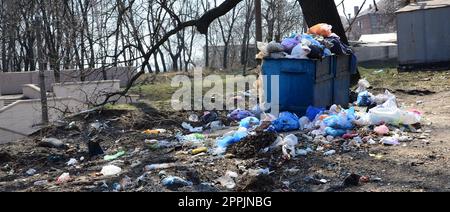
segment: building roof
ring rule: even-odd
[[[371,5],[371,8],[365,10],[360,13],[359,16],[363,16],[369,14],[392,14],[399,9],[409,4],[409,0],[380,0],[378,1],[377,2],[377,6]]]
[[[450,7],[450,0],[430,0],[428,1],[424,1],[416,3],[410,4],[407,6],[397,11],[397,13],[408,12],[420,10],[436,9],[437,8]]]
[[[364,43],[396,43],[397,41],[397,33],[386,33],[384,34],[370,34],[362,35],[359,41],[359,42]]]

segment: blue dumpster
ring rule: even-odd
[[[351,71],[351,56],[332,56],[326,58],[321,61],[317,60],[301,59],[264,59],[262,67],[262,75],[267,77],[263,78],[266,82],[263,82],[264,93],[266,97],[266,103],[272,103],[272,93],[271,76],[279,76],[279,95],[280,111],[286,111],[293,112],[301,116],[305,115],[306,111],[309,106],[322,107],[327,108],[334,104],[341,105],[347,107],[349,102]]]
[[[327,107],[333,105],[333,84],[334,66],[333,57],[328,57],[321,61],[305,59],[264,59],[262,67],[262,74],[266,80],[263,84],[267,104],[272,102],[272,81],[271,76],[279,76],[279,101],[280,111],[286,111],[293,112],[301,116],[305,114],[308,107],[312,105],[318,107]]]
[[[334,74],[333,79],[333,103],[345,107],[347,107],[350,101],[351,72],[352,74],[351,68],[352,56],[333,56],[333,60],[335,64]]]

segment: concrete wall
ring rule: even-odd
[[[54,84],[53,89],[54,95],[57,97],[72,97],[81,101],[89,104],[94,105],[102,103],[105,99],[106,94],[120,91],[120,81],[116,80],[111,80],[109,81],[94,81],[90,82],[70,83],[62,83]]]
[[[40,129],[40,125],[42,121],[41,112],[40,100],[21,100],[1,109],[0,110],[0,143],[11,142],[18,138],[19,139],[25,135],[29,135]],[[49,114],[49,118],[52,122],[60,119],[65,115],[62,111],[78,112],[88,109],[87,105],[73,98],[48,98]]]
[[[27,84],[39,84],[39,72],[36,71],[32,72],[12,72],[8,73],[0,72],[0,94],[6,95],[21,94],[22,92],[22,85]],[[128,84],[128,83],[135,73],[135,69],[131,67],[120,67],[116,68],[110,68],[105,70],[108,80],[120,80],[120,86],[123,87]],[[81,75],[79,70],[65,70],[61,72],[61,83],[70,82],[81,82]],[[96,81],[103,80],[103,71],[96,69],[98,70],[85,70],[84,75],[86,76],[84,81]],[[51,92],[52,86],[55,82],[54,75],[53,71],[46,71],[45,75],[46,79],[46,90]]]
[[[24,84],[22,88],[23,95],[25,98],[32,99],[40,99],[41,97],[41,93],[40,95],[41,90],[40,88],[32,84]]]
[[[389,44],[387,45],[379,44],[381,45],[362,46],[353,48],[357,57],[359,62],[365,62],[381,60],[395,59],[398,58],[398,50],[397,45],[393,44]]]

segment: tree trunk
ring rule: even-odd
[[[205,45],[205,68],[208,68],[209,66],[209,35],[208,31],[205,35],[206,40]]]
[[[41,32],[42,34],[42,26],[41,22],[38,18],[35,25],[36,27],[37,46],[39,65],[39,81],[41,92],[40,91],[41,97],[41,104],[42,120],[42,124],[46,126],[49,122],[48,109],[47,102],[47,98],[45,82],[45,69],[43,61],[44,61],[43,54],[44,56],[42,41]]]
[[[298,0],[302,8],[305,19],[307,23],[310,27],[320,23],[325,23],[329,24],[333,26],[333,30],[337,35],[341,37],[341,41],[348,45],[348,40],[338,11],[335,2],[332,0],[320,0],[322,1],[314,0]]]
[[[158,50],[158,52],[160,56],[161,61],[163,70],[166,74],[167,70],[168,72],[167,68],[167,64],[166,64],[164,55],[161,50]]]

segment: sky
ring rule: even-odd
[[[344,0],[344,4],[346,11],[346,15],[350,14],[348,13],[352,14],[353,17],[354,15],[354,6],[360,6],[363,4],[364,0]],[[365,3],[364,9],[370,8],[368,7],[370,6],[368,5],[373,4],[373,0],[367,0],[366,5]],[[338,9],[342,16],[343,15],[344,15],[343,11],[342,6],[339,6]],[[337,5],[341,3],[343,1],[341,0],[335,0],[336,4]]]

